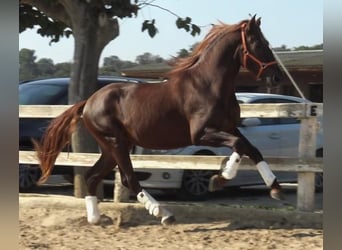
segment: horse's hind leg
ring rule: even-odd
[[[118,137],[114,138],[111,138],[113,147],[112,153],[117,161],[121,176],[122,176],[122,180],[127,181],[122,183],[126,186],[127,184],[129,188],[136,196],[138,201],[143,204],[150,214],[156,217],[161,217],[161,224],[169,224],[174,223],[175,219],[172,213],[158,203],[146,190],[142,189],[138,181],[134,172],[131,160],[129,156],[129,147],[125,141],[125,140]]]
[[[88,194],[85,198],[86,207],[87,213],[87,219],[89,223],[94,224],[98,223],[100,219],[100,214],[97,203],[99,202],[96,196],[96,190],[98,185],[100,181],[102,181],[104,177],[108,175],[116,165],[115,159],[107,151],[103,151],[98,161],[94,165],[93,167],[88,170],[85,176],[86,181],[87,185]]]
[[[117,164],[115,160],[110,154],[106,153],[102,153],[100,157],[93,167],[92,167],[86,172],[85,179],[86,179],[88,195],[92,195],[92,196],[96,195],[96,190],[98,185],[103,179],[105,177],[114,169]]]

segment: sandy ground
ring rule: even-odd
[[[176,224],[169,226],[161,226],[159,220],[149,215],[142,205],[135,203],[115,204],[111,202],[100,202],[99,207],[102,214],[100,225],[89,225],[86,221],[84,200],[75,198],[71,196],[44,194],[19,194],[19,249],[54,249],[59,250],[70,249],[125,249],[129,250],[142,249],[228,249],[232,250],[239,249],[247,250],[252,249],[293,249],[310,250],[323,249],[322,212],[310,213],[301,213],[297,211],[286,209],[268,209],[257,207],[207,203],[193,203],[169,202],[165,204],[176,216]]]

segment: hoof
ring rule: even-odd
[[[210,178],[209,182],[208,189],[210,192],[219,191],[217,190],[222,190],[223,188],[227,182],[227,180],[220,175],[214,175]]]
[[[89,224],[96,225],[98,225],[100,222],[100,216],[88,216],[87,220]]]
[[[172,215],[170,216],[166,216],[162,218],[161,223],[163,225],[170,225],[175,223],[175,221],[176,221],[174,216]]]
[[[270,194],[271,198],[275,199],[276,200],[284,201],[285,199],[284,195],[282,191],[283,190],[277,189],[271,189]]]

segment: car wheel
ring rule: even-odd
[[[182,186],[182,191],[180,195],[182,199],[191,200],[204,200],[208,194],[209,193],[208,186],[209,181],[210,177],[216,173],[215,171],[203,170],[186,170],[183,175]]]
[[[19,191],[27,191],[36,186],[37,182],[39,179],[41,175],[41,171],[39,167],[34,165],[24,164],[19,164]]]

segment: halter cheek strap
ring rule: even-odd
[[[259,79],[263,72],[266,68],[272,65],[277,64],[277,62],[275,61],[267,62],[269,63],[262,62],[257,58],[250,53],[249,52],[247,47],[246,38],[246,23],[243,23],[241,29],[241,34],[243,50],[243,67],[247,69],[247,61],[249,57],[252,61],[253,61],[258,64],[259,68],[256,78]]]

